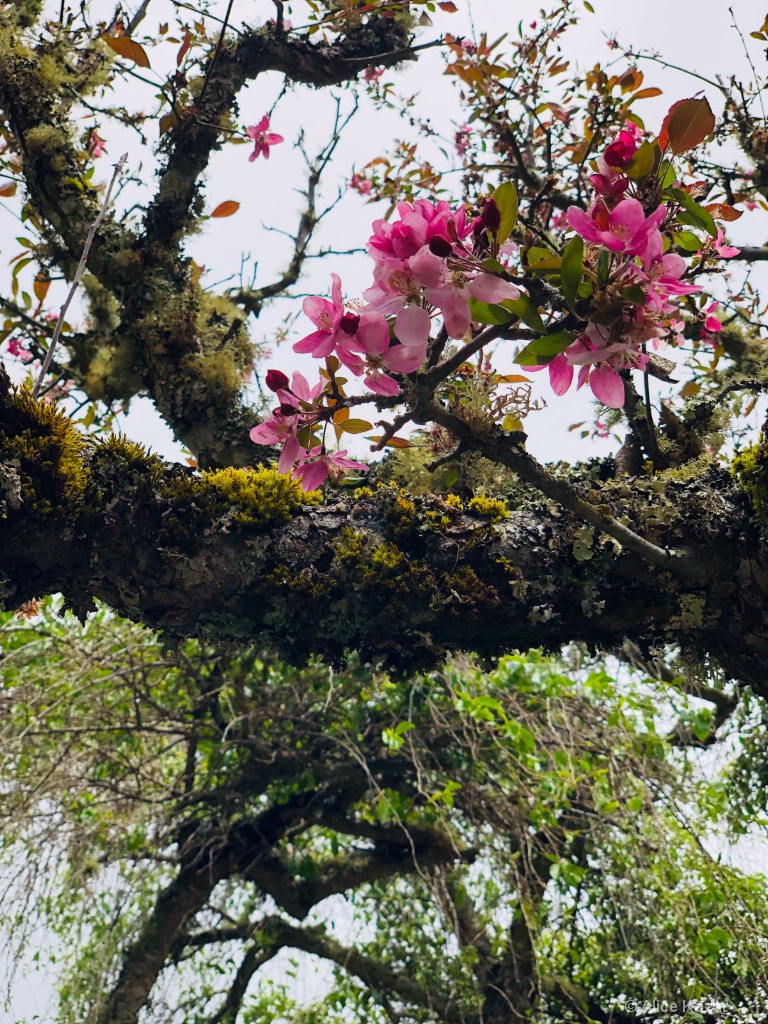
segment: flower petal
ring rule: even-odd
[[[606,363],[593,369],[590,374],[589,381],[592,392],[599,401],[610,408],[622,408],[625,401],[624,383],[618,372]]]
[[[395,333],[402,345],[415,347],[424,345],[429,336],[431,328],[431,320],[428,311],[420,306],[408,305],[397,314],[395,325]]]

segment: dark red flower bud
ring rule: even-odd
[[[445,258],[450,255],[453,250],[453,245],[448,239],[442,236],[436,235],[430,239],[428,244],[431,252],[435,255],[441,258]]]
[[[352,313],[345,313],[342,318],[339,325],[341,330],[350,336],[355,334],[358,328],[360,321],[360,316]]]
[[[266,374],[265,382],[267,387],[274,392],[278,390],[287,388],[289,385],[289,379],[286,374],[279,370],[271,369]]]
[[[291,416],[296,414],[298,410],[295,406],[286,403],[280,405],[279,410],[282,416]]]
[[[491,197],[486,203],[482,215],[482,219],[484,226],[492,231],[497,231],[501,224],[501,212],[495,200]]]

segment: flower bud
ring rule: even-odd
[[[495,200],[491,197],[486,203],[482,215],[482,219],[484,226],[492,231],[498,231],[501,224],[501,212]]]
[[[360,316],[352,313],[345,313],[341,319],[339,326],[342,331],[351,336],[355,334],[358,328],[360,321]]]
[[[279,390],[288,388],[289,384],[289,379],[286,374],[279,370],[275,369],[270,369],[266,375],[265,381],[266,385],[271,391],[275,392]]]
[[[441,258],[445,258],[450,255],[453,249],[452,243],[443,236],[435,235],[429,241],[428,246],[431,253]]]
[[[296,407],[290,404],[282,403],[279,408],[280,414],[284,416],[291,416],[295,415],[298,411]]]

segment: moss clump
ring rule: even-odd
[[[374,493],[372,489],[366,486],[362,486],[354,490],[353,497],[356,501],[367,500],[372,498]]]
[[[265,526],[289,520],[303,505],[320,504],[322,499],[318,491],[306,493],[302,491],[300,483],[275,470],[262,468],[254,470],[227,468],[219,471],[205,472],[198,486],[212,490],[220,499],[220,511],[231,511],[233,521],[248,526]]]
[[[37,514],[49,515],[59,513],[67,515],[83,497],[88,480],[88,472],[83,459],[85,441],[69,419],[52,403],[35,400],[27,387],[8,393],[0,409],[0,462],[15,467],[21,480],[20,494],[27,511],[34,510]]]
[[[497,523],[509,518],[511,514],[505,501],[481,496],[473,497],[469,502],[469,509],[482,516],[489,518],[492,523]]]
[[[731,469],[743,489],[750,498],[756,519],[762,523],[768,523],[768,440],[762,440],[758,443],[747,447],[734,458]]]

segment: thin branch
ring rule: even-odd
[[[116,164],[113,175],[106,192],[102,206],[95,220],[89,230],[77,269],[69,292],[60,310],[51,341],[33,392],[34,398],[38,397],[43,381],[48,371],[60,335],[67,310],[76,292],[87,262],[87,258],[94,238],[106,214],[110,203],[112,190],[119,175],[129,156],[126,152]]]

